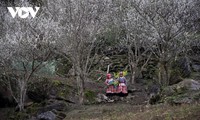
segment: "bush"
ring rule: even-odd
[[[59,75],[64,75],[64,76],[68,74],[68,73],[72,67],[72,65],[71,61],[70,61],[67,59],[61,58],[58,63],[56,67],[56,73]]]
[[[31,99],[35,102],[40,102],[46,99],[47,98],[52,85],[50,81],[46,78],[38,78],[38,80],[37,81],[33,81],[28,83],[28,89],[27,94],[30,99]]]
[[[85,95],[86,99],[90,102],[94,102],[95,100],[95,92],[90,90],[87,90],[85,93]]]

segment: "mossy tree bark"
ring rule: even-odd
[[[159,62],[158,65],[158,80],[160,85],[164,86],[168,86],[169,85],[170,73],[170,65],[165,62]]]

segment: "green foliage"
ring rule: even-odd
[[[170,72],[170,82],[169,80],[170,83],[168,84],[172,85],[177,83],[183,80],[183,77],[182,79],[180,71],[177,67],[177,69],[175,68],[173,69],[171,69]]]
[[[18,113],[14,113],[16,114],[14,118],[14,120],[26,120],[30,117],[29,116],[26,112],[16,112]]]
[[[68,95],[69,91],[69,89],[67,85],[63,84],[63,82],[59,80],[50,80],[46,78],[40,78],[33,82],[30,82],[28,85],[28,94],[30,93],[31,95],[35,95],[33,99],[36,99],[35,103],[36,102],[40,102],[46,99],[48,96],[50,92],[51,91],[53,90],[57,96],[58,95],[60,97],[66,97]]]
[[[85,96],[88,101],[91,102],[95,101],[95,96],[96,96],[94,91],[88,90],[86,91],[85,92]]]
[[[57,64],[55,60],[53,60],[51,61],[42,62],[43,67],[41,68],[37,71],[35,71],[35,74],[42,75],[50,75],[48,76],[53,75],[55,74],[56,64]],[[16,61],[12,61],[12,64],[13,68],[14,68],[19,71],[24,71],[24,68],[22,62]],[[32,70],[33,63],[31,62],[27,62],[26,69],[30,71]],[[39,61],[35,61],[34,64],[36,66],[41,64],[41,62]]]
[[[53,80],[52,82],[53,86],[58,86],[62,85],[62,82],[59,80]]]
[[[58,60],[58,63],[56,67],[56,73],[59,75],[66,75],[72,67],[72,65],[71,61],[67,60],[69,59],[62,58]]]
[[[102,79],[104,81],[106,78],[106,73],[100,70],[92,70],[89,75],[91,79],[96,81],[97,82],[101,82]]]
[[[114,78],[118,78],[119,77],[119,73],[121,72],[117,72],[115,73],[114,74]],[[123,73],[124,76],[128,75],[128,71],[126,70],[124,70]]]
[[[158,62],[155,61],[151,62],[151,63],[147,65],[146,69],[147,70],[142,72],[143,74],[143,78],[146,79],[151,79],[156,78],[157,79],[158,72],[158,68],[156,67],[157,63]]]
[[[26,112],[30,114],[34,114],[38,111],[38,107],[41,107],[43,105],[39,103],[33,103],[31,106],[27,107]]]
[[[181,86],[177,86],[175,90],[176,90],[176,94],[183,94],[183,93],[187,92],[188,89],[185,87]]]
[[[180,70],[177,68],[173,68],[175,69],[171,69],[170,74],[171,72],[171,76],[181,76]]]
[[[172,61],[171,66],[171,74],[175,73],[173,74],[181,77],[184,78],[190,77],[190,73],[191,74],[186,65],[186,64],[190,64],[186,62],[188,62],[188,60],[184,57],[179,57],[176,61]]]
[[[164,99],[162,102],[165,102],[171,105],[175,105],[176,104],[175,100],[176,101],[180,100],[189,96],[186,94],[176,94],[178,95],[169,96],[165,98]]]
[[[196,93],[195,93],[193,97],[193,99],[198,101],[199,99],[200,101],[200,91]]]
[[[69,89],[67,85],[66,87],[65,83],[64,85],[62,81],[58,80],[53,80],[52,83],[52,89],[54,89],[59,97],[65,97],[63,98],[67,97],[68,93],[69,93]]]

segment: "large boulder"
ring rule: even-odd
[[[38,115],[37,114],[37,119],[40,120],[56,120],[56,113],[55,115],[52,111],[49,111],[42,113]]]
[[[191,90],[200,90],[200,83],[199,82],[192,79],[186,79],[181,82],[177,84],[177,89],[186,88],[184,89]]]
[[[65,102],[57,101],[59,102],[55,102],[51,104],[39,109],[39,113],[47,112],[48,111],[55,110],[62,111],[67,109],[67,106]]]
[[[198,81],[191,79],[186,79],[181,82],[177,84],[164,88],[161,94],[163,102],[169,103],[172,104],[178,104],[193,103],[199,101],[200,101],[200,83]]]
[[[28,120],[63,120],[66,116],[67,115],[63,112],[65,112],[69,109],[66,108],[68,108],[66,103],[64,101],[60,101],[51,99],[50,101],[49,99],[44,107],[43,105],[38,108],[34,109],[37,110],[33,112],[37,114],[33,114],[35,115],[33,116]],[[33,109],[35,108],[30,108],[34,106],[30,106],[29,109]]]
[[[200,90],[200,84],[199,82],[192,79],[184,79],[184,80],[180,82],[177,84],[175,84],[171,86],[169,86],[163,89],[162,94],[162,95],[169,96],[170,96],[176,93],[180,93],[185,91],[188,90],[186,91],[196,90]]]
[[[99,93],[95,99],[96,103],[104,103],[108,102],[111,103],[115,101],[116,101],[117,97],[116,99],[117,96],[111,96],[113,97],[109,96],[109,97],[104,94],[100,93]]]

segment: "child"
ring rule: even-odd
[[[128,93],[127,90],[127,84],[126,79],[123,75],[123,72],[120,72],[119,74],[118,83],[119,81],[119,86],[117,91],[118,93],[122,93],[127,94]]]
[[[111,93],[114,93],[114,81],[112,77],[111,79],[111,74],[107,74],[106,77],[105,85],[106,84],[108,86],[106,92],[107,94]]]

